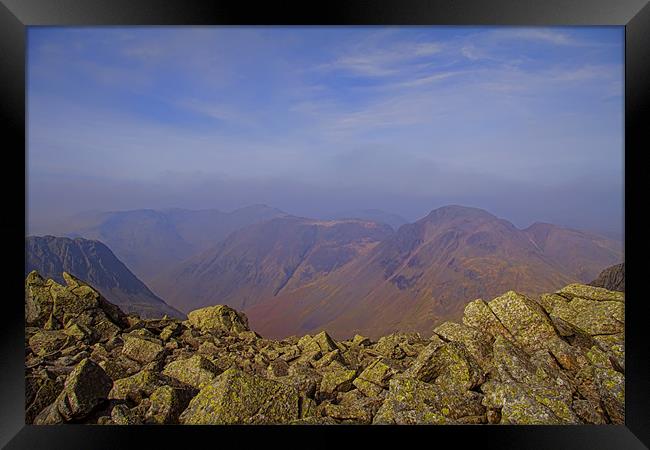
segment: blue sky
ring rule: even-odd
[[[61,28],[31,27],[28,34],[28,202],[31,225],[80,211],[172,207],[230,209],[255,203],[267,203],[296,214],[316,216],[356,208],[381,208],[415,220],[440,205],[456,203],[485,208],[523,227],[537,220],[581,228],[617,232],[622,229],[623,179],[623,27],[545,28],[491,27],[189,27]]]

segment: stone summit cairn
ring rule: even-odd
[[[65,287],[32,271],[26,278],[25,315],[26,337],[26,422],[37,424],[83,423],[100,424],[578,424],[624,423],[624,293],[575,283],[535,301],[512,290],[490,301],[476,300],[466,306],[462,323],[446,322],[433,329],[430,339],[415,333],[394,333],[373,342],[360,335],[338,343],[325,332],[278,341],[265,339],[249,329],[246,316],[222,304],[189,312],[187,322],[166,318],[150,320],[124,314],[88,285],[64,272]]]

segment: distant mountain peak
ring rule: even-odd
[[[424,219],[433,220],[463,218],[474,218],[483,217],[488,218],[497,219],[499,218],[483,209],[453,204],[437,208],[431,211]]]

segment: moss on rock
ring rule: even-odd
[[[237,369],[229,369],[223,373],[212,383],[204,386],[182,414],[180,419],[182,423],[189,424],[268,424],[285,423],[299,419],[299,395],[295,389],[278,382],[247,374]]]

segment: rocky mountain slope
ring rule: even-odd
[[[90,284],[100,291],[104,297],[125,311],[137,313],[144,317],[161,317],[165,315],[178,318],[184,318],[184,314],[168,305],[158,297],[141,281],[101,242],[79,238],[74,239],[50,236],[28,236],[25,241],[25,249],[26,261],[25,274],[35,270],[47,277],[63,283],[62,272],[68,272]]]
[[[598,277],[588,285],[624,292],[625,290],[625,264],[621,263],[607,268],[600,273]]]
[[[383,223],[388,225],[396,231],[401,226],[408,223],[408,221],[399,215],[376,209],[358,209],[356,210],[350,210],[337,212],[330,215],[329,218],[334,220],[349,219],[354,219],[372,221],[379,223]]]
[[[147,209],[87,214],[76,216],[60,226],[55,234],[98,240],[108,245],[121,260],[140,278],[152,287],[151,281],[161,273],[191,256],[201,252],[220,241],[237,229],[273,218],[285,215],[282,211],[263,205],[255,205],[228,212],[216,210],[195,210],[177,209],[155,210]]]
[[[302,286],[307,286],[356,259],[392,233],[391,228],[387,225],[358,220],[322,221],[290,216],[286,216],[247,227],[234,233],[215,247],[163,273],[152,282],[155,290],[163,293],[167,302],[184,311],[222,303],[238,309],[245,309],[266,298],[275,298],[285,291],[292,291]]]
[[[429,215],[412,224],[408,224],[347,264],[306,285],[284,290],[278,295],[264,298],[254,306],[245,310],[255,328],[263,334],[278,338],[293,334],[311,333],[323,327],[339,338],[351,330],[374,338],[399,330],[406,330],[427,333],[432,323],[461,319],[464,303],[479,298],[491,298],[511,288],[533,297],[573,282],[587,282],[593,279],[595,268],[607,266],[621,260],[621,254],[611,241],[555,226],[532,227],[523,231],[483,210],[457,206],[449,206],[432,211]]]
[[[394,333],[374,341],[358,335],[337,341],[324,332],[276,341],[264,338],[249,329],[246,315],[222,305],[192,311],[185,322],[172,319],[143,320],[133,315],[127,316],[91,288],[65,273],[66,287],[31,272],[26,279],[25,305],[26,347],[26,422],[36,424],[86,423],[99,424],[584,424],[624,424],[624,293],[574,283],[536,301],[510,290],[488,302],[477,300],[465,305],[462,323],[446,322],[436,327],[429,339],[415,333]]]

